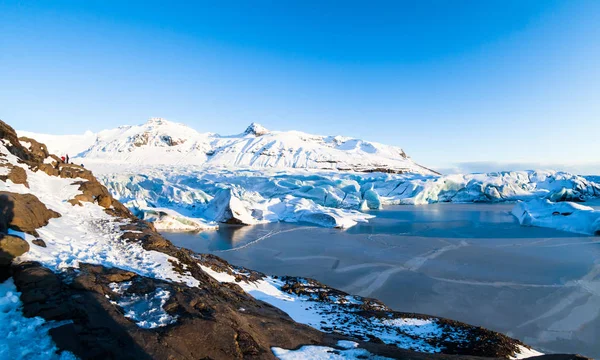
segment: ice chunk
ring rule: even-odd
[[[247,209],[244,203],[239,199],[231,188],[227,188],[220,191],[209,204],[204,213],[206,217],[214,221],[228,223],[249,225],[259,223],[251,214],[251,210]]]
[[[512,213],[519,221],[521,225],[528,226],[534,226],[551,228],[564,231],[592,235],[600,235],[600,211],[593,209],[593,208],[570,202],[563,202],[555,203],[545,199],[537,199],[529,202],[520,202],[514,206]]]

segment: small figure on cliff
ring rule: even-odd
[[[69,162],[69,156],[70,155],[66,154],[66,161],[67,165]]]

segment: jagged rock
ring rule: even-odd
[[[19,237],[4,234],[0,234],[0,266],[5,266],[10,265],[13,259],[29,251],[29,244],[24,240]]]
[[[47,246],[44,240],[40,239],[34,239],[36,240],[32,240],[32,242],[33,244],[44,248],[47,247]]]
[[[101,206],[106,209],[111,207],[113,202],[113,198],[112,197],[106,188],[102,185],[94,178],[93,180],[83,181],[78,182],[74,183],[80,185],[78,190],[82,191],[82,194],[75,195],[75,198],[70,200],[69,202],[74,205],[81,201],[88,202],[97,203]]]
[[[36,229],[48,224],[49,219],[60,217],[60,214],[47,208],[37,197],[31,194],[19,194],[0,191],[0,232],[6,233],[9,228],[31,234],[37,236]]]
[[[28,149],[30,154],[30,160],[37,162],[42,162],[50,155],[45,145],[38,142],[34,139],[27,137],[20,137],[17,139],[21,142],[26,142],[30,144]]]
[[[88,180],[92,182],[96,181],[95,177],[93,176],[92,172],[84,168],[79,165],[59,163],[59,176],[62,178],[82,178]]]

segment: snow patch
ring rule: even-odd
[[[521,359],[525,359],[533,357],[545,355],[544,354],[531,348],[526,347],[521,345],[517,345],[518,349],[517,353],[512,357],[509,359],[515,359],[513,360]]]
[[[390,359],[385,357],[373,355],[367,350],[358,348],[358,344],[350,341],[340,341],[336,344],[342,349],[337,349],[329,347],[308,345],[296,350],[288,350],[276,347],[272,348],[273,355],[282,360],[301,360],[310,359],[321,360],[362,359],[374,359],[379,360]]]
[[[164,289],[158,288],[153,292],[146,294],[134,294],[124,295],[124,293],[130,286],[132,282],[126,282],[122,283],[112,283],[108,285],[113,291],[121,296],[118,301],[112,301],[110,302],[121,307],[124,311],[124,316],[135,322],[138,327],[148,329],[166,326],[175,323],[177,318],[166,313],[163,308],[170,297],[170,292]]]

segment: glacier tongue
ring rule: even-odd
[[[111,166],[96,168],[102,173],[99,177],[113,195],[140,216],[155,222],[155,226],[160,229],[198,230],[215,227],[215,222],[227,222],[247,225],[279,221],[292,222],[305,222],[328,227],[348,228],[359,222],[367,221],[372,215],[360,212],[394,204],[424,204],[440,202],[496,202],[539,199],[566,200],[583,200],[600,195],[600,185],[583,177],[561,172],[547,171],[530,171],[441,176],[432,176],[399,174],[301,170],[233,170],[188,166],[153,166],[120,168]],[[116,170],[120,173],[107,172]]]

